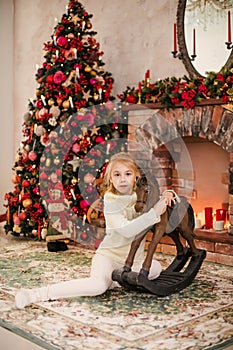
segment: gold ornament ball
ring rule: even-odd
[[[14,225],[13,230],[14,232],[19,233],[21,232],[21,227],[18,225]]]
[[[68,109],[70,107],[70,103],[69,100],[65,100],[62,104],[62,105],[64,109]]]
[[[43,163],[45,162],[46,158],[44,154],[43,154],[40,159],[40,162]]]
[[[59,165],[60,161],[59,157],[56,157],[54,160],[54,164],[57,165]]]
[[[66,36],[70,39],[74,38],[74,34],[72,33],[70,33]]]
[[[76,185],[78,182],[78,181],[74,176],[71,181],[72,185]]]
[[[28,208],[32,203],[32,200],[29,198],[28,198],[24,200],[23,201],[22,203],[24,208]]]
[[[45,164],[46,167],[49,167],[51,164],[51,159],[49,158],[47,158]]]
[[[86,25],[87,28],[90,29],[92,28],[92,24],[89,22],[87,22]]]
[[[89,183],[89,184],[94,182],[95,180],[95,176],[93,174],[89,173],[87,173],[84,177],[84,181],[85,183]]]
[[[48,105],[50,106],[54,105],[55,102],[51,97],[48,101]]]
[[[93,70],[89,73],[93,76],[96,76],[97,75],[96,71]]]
[[[38,233],[36,229],[33,229],[32,231],[32,235],[35,236],[37,236]]]
[[[87,66],[84,68],[85,72],[91,72],[92,70],[93,69],[89,66]]]

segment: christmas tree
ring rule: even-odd
[[[35,100],[29,100],[28,111],[24,116],[23,131],[24,138],[17,153],[12,180],[14,187],[13,191],[5,195],[7,202],[7,219],[5,227],[6,233],[10,232],[14,235],[36,236],[40,239],[47,235],[64,234],[73,237],[74,241],[93,242],[97,231],[95,225],[104,226],[101,205],[101,192],[100,188],[104,169],[111,154],[124,148],[125,122],[119,105],[114,104],[111,94],[113,79],[111,74],[105,71],[99,44],[94,37],[97,33],[92,30],[91,19],[93,15],[88,14],[81,3],[75,0],[70,0],[65,13],[55,27],[51,40],[44,45],[45,55],[45,60],[36,73],[36,80],[38,84]]]

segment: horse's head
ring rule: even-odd
[[[147,199],[148,201],[149,186],[147,180],[145,176],[138,178],[136,184],[136,189],[137,201],[135,206],[135,210],[138,212],[142,212],[145,211],[146,207]]]
[[[141,177],[137,179],[136,186],[137,201],[135,206],[135,210],[138,212],[143,212],[147,211],[158,201],[159,197],[159,187],[156,179],[153,179],[153,181],[148,181],[145,175],[142,175]]]

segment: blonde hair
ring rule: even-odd
[[[140,175],[139,169],[136,163],[133,159],[128,153],[124,152],[120,152],[112,156],[107,167],[104,177],[104,181],[105,191],[103,192],[109,192],[116,193],[116,190],[110,180],[113,166],[115,164],[118,162],[123,164],[127,166],[135,173],[135,177],[141,176]]]

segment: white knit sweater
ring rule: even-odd
[[[106,234],[102,242],[97,250],[97,253],[107,256],[123,265],[130,249],[131,243],[137,235],[145,233],[151,226],[160,221],[160,217],[156,217],[154,209],[151,209],[146,213],[139,215],[136,212],[134,208],[136,201],[136,193],[129,195],[117,195],[110,192],[107,192],[104,197],[104,212],[106,224]],[[142,262],[144,259],[144,252],[145,238],[144,238],[138,250],[134,260],[136,262]]]

